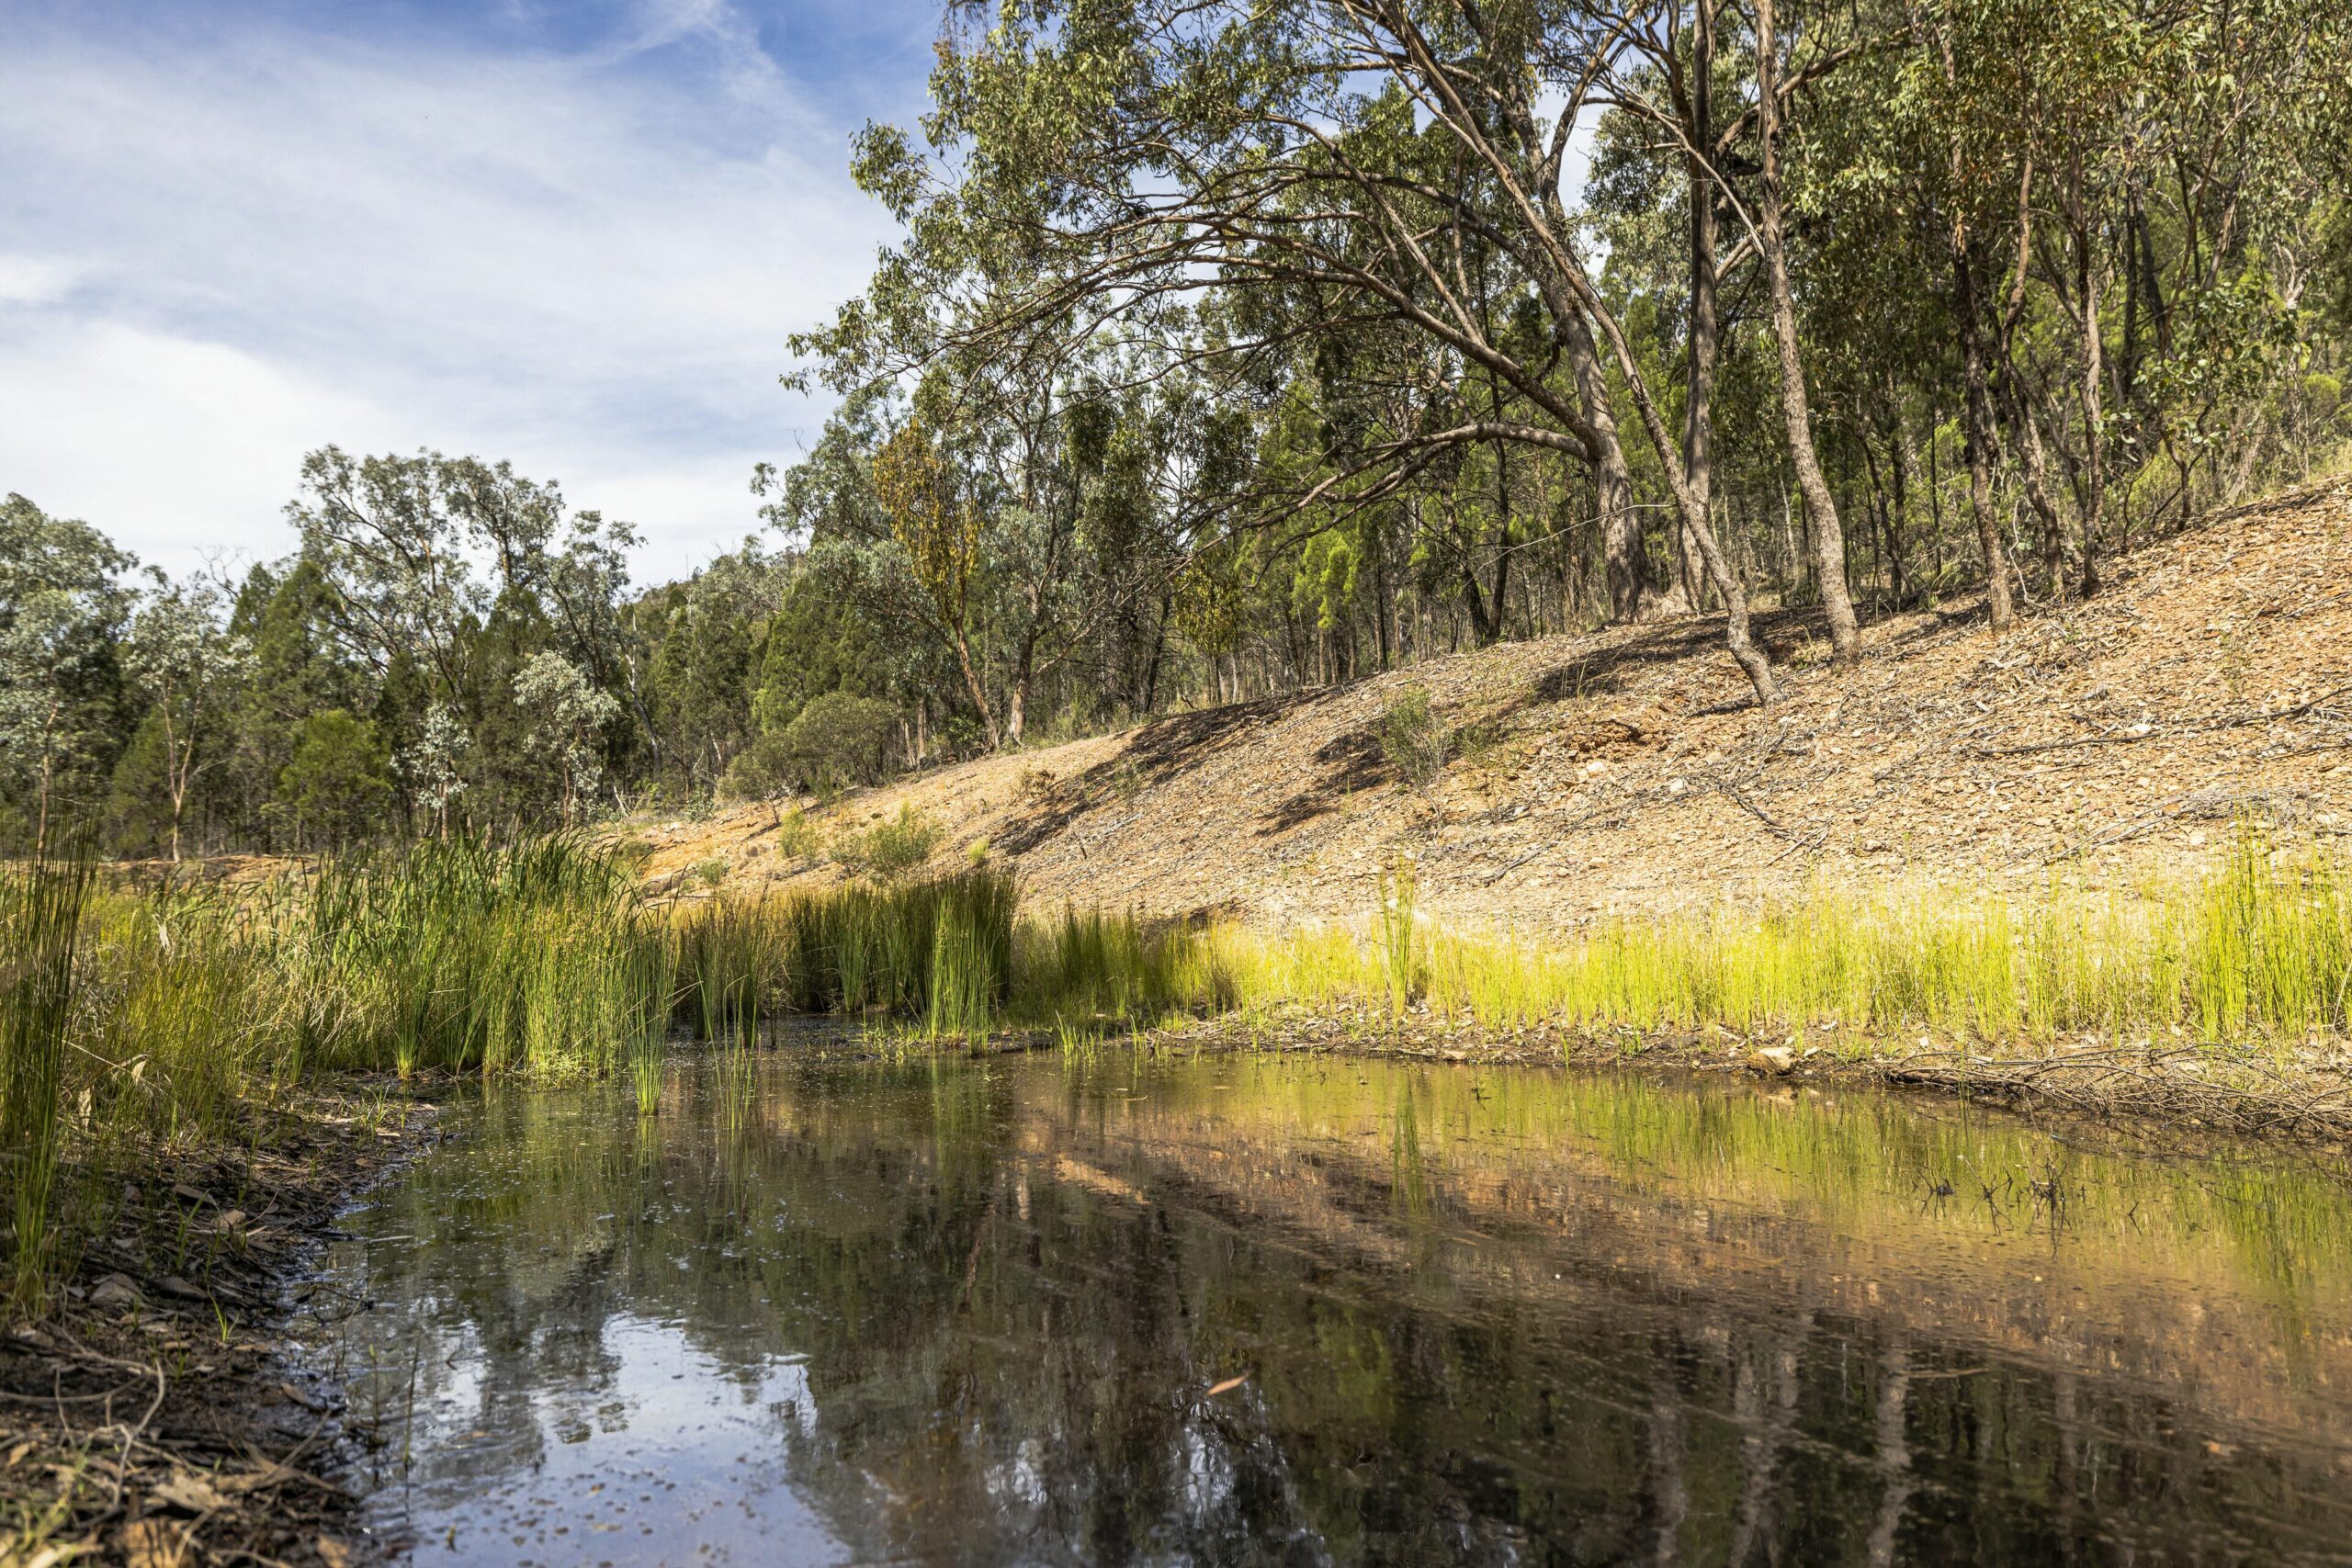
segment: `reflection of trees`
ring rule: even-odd
[[[1595,1169],[1540,1088],[1487,1086],[1474,1111],[1520,1133],[1490,1158],[1465,1145],[1475,1112],[1410,1073],[1354,1065],[1322,1089],[1230,1063],[1162,1069],[1139,1100],[1114,1094],[1129,1073],[923,1067],[775,1075],[750,1115],[704,1082],[688,1083],[642,1145],[594,1104],[528,1098],[496,1106],[481,1153],[420,1168],[380,1223],[429,1245],[378,1251],[368,1288],[400,1309],[365,1321],[424,1399],[471,1380],[469,1464],[526,1466],[621,1384],[609,1328],[621,1314],[661,1319],[753,1400],[777,1357],[804,1357],[808,1405],[775,1430],[795,1490],[861,1555],[929,1561],[1528,1561],[1775,1563],[2115,1557],[2113,1542],[2209,1540],[2250,1518],[2325,1543],[2346,1516],[2290,1453],[2207,1454],[2196,1413],[2177,1402],[1985,1357],[1984,1341],[1914,1337],[1902,1303],[1799,1298],[1755,1259],[1823,1247],[1825,1234],[1781,1211],[1708,1213]],[[1656,1172],[1668,1157],[1657,1113],[1610,1123],[1606,1146],[1640,1151],[1626,1171]],[[1725,1162],[1750,1131],[1718,1103],[1687,1123]],[[1842,1150],[1815,1151],[1826,1191],[1860,1180]]]

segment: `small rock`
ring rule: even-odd
[[[117,1310],[135,1308],[142,1304],[143,1299],[137,1288],[126,1275],[116,1273],[102,1278],[92,1290],[88,1299],[91,1305],[106,1310]]]
[[[167,1295],[185,1300],[204,1299],[204,1292],[182,1278],[175,1276],[166,1276],[157,1282],[161,1291]]]
[[[1789,1046],[1761,1047],[1750,1053],[1745,1064],[1748,1069],[1764,1076],[1782,1076],[1793,1070],[1797,1055]]]

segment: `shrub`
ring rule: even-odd
[[[733,800],[763,799],[800,791],[823,794],[857,784],[877,782],[888,774],[887,756],[897,721],[897,711],[887,702],[836,690],[813,697],[786,727],[765,729],[729,765],[719,784],[720,794]]]
[[[1418,791],[1431,788],[1442,773],[1446,759],[1446,735],[1434,713],[1426,688],[1415,682],[1403,688],[1389,701],[1372,728],[1385,758],[1405,783]]]
[[[765,730],[730,761],[717,784],[718,797],[729,802],[764,800],[797,793],[800,776],[791,758],[784,731]]]
[[[775,852],[781,858],[794,859],[813,858],[821,852],[823,840],[804,808],[795,807],[779,817],[774,838]]]
[[[883,820],[863,833],[846,832],[834,840],[831,856],[847,873],[887,881],[902,876],[925,865],[944,837],[944,830],[937,823],[905,802],[895,818]]]
[[[783,734],[786,751],[812,788],[835,788],[879,780],[886,773],[885,756],[896,722],[896,712],[887,702],[835,690],[810,700]]]

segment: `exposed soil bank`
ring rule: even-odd
[[[1030,907],[1136,907],[1157,916],[1227,909],[1266,930],[1365,919],[1379,900],[1378,874],[1401,850],[1419,857],[1421,908],[1444,922],[1505,925],[1533,938],[1571,934],[1597,919],[1785,897],[1822,883],[1851,889],[1956,884],[2019,897],[2064,883],[2120,889],[2210,863],[2229,844],[2232,819],[2251,817],[2333,839],[2352,829],[2352,480],[2334,479],[2269,498],[2116,558],[2107,590],[2091,602],[2027,614],[2010,636],[1992,637],[1976,594],[1872,620],[1852,671],[1829,666],[1808,611],[1760,612],[1757,634],[1783,663],[1786,702],[1758,710],[1721,645],[1721,621],[1694,617],[1503,644],[1332,686],[1159,718],[1122,733],[972,760],[808,807],[794,844],[784,802],[742,804],[697,819],[644,817],[609,830],[643,847],[648,889],[660,895],[836,880],[822,845],[910,807],[944,829],[940,863],[956,865],[976,842],[1019,874]],[[1374,732],[1384,707],[1408,686],[1422,686],[1447,735],[1447,763],[1425,791],[1405,788]]]
[[[335,1391],[289,1382],[285,1333],[296,1312],[329,1308],[303,1299],[302,1277],[345,1202],[431,1141],[435,1107],[364,1080],[345,1080],[275,1111],[256,1111],[253,1144],[129,1164],[92,1185],[100,1212],[70,1277],[39,1324],[11,1323],[0,1348],[0,1564],[36,1568],[67,1561],[130,1563],[134,1568],[253,1562],[339,1566],[360,1559],[347,1522],[356,1500],[327,1476],[342,1440]]]

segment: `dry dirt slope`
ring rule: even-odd
[[[1380,866],[1399,851],[1418,857],[1425,906],[1442,918],[1503,920],[1532,931],[1571,926],[1597,915],[1787,890],[1819,874],[1857,881],[1927,876],[2024,887],[2062,876],[2111,882],[2213,852],[2237,814],[2256,811],[2324,833],[2352,828],[2352,480],[2339,479],[2271,499],[2128,557],[2093,604],[2038,613],[1996,642],[1974,597],[1874,624],[1857,671],[1833,672],[1802,616],[1766,617],[1760,631],[1789,674],[1789,701],[1757,710],[1709,619],[1506,645],[1327,690],[1170,716],[1114,736],[966,763],[847,797],[813,815],[825,833],[865,825],[911,803],[949,829],[942,863],[979,839],[1019,870],[1032,904],[1069,898],[1170,914],[1223,906],[1271,925],[1367,913]],[[755,804],[698,822],[633,821],[656,889],[695,885],[690,867],[722,859],[729,887],[838,875],[823,862],[772,852],[782,807]],[[1399,689],[1423,683],[1453,739],[1445,775],[1426,796],[1400,785],[1369,728]]]

